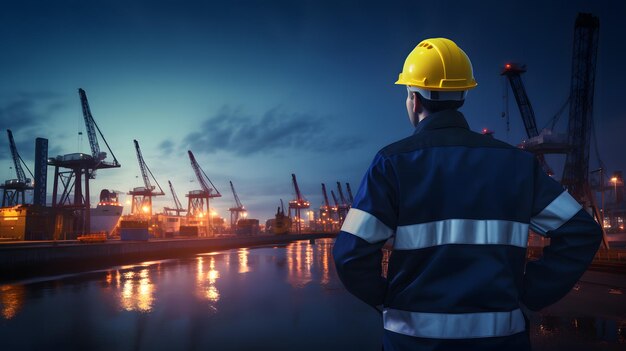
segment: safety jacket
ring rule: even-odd
[[[545,173],[532,154],[471,130],[460,111],[449,110],[430,115],[418,124],[413,135],[390,145],[378,152],[364,177],[334,245],[333,252],[338,274],[348,291],[371,306],[383,306],[384,350],[529,350],[528,326],[519,304],[533,310],[538,310],[555,302],[567,294],[592,261],[601,239],[601,228],[559,184]],[[526,263],[526,251],[529,229],[551,239],[540,260]],[[381,249],[389,238],[393,238],[393,250],[389,259],[386,279],[382,277]]]

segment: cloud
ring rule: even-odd
[[[8,138],[6,134],[6,129],[12,130],[18,151],[23,158],[27,158],[34,153],[35,137],[45,137],[44,133],[48,130],[47,126],[58,112],[63,110],[66,106],[63,97],[51,92],[39,92],[27,93],[21,92],[8,97],[3,95],[0,101],[0,141],[0,146],[8,152],[0,152],[0,159],[8,159],[11,157],[8,151]]]
[[[224,151],[244,156],[251,155],[261,152],[278,152],[285,149],[292,150],[305,150],[317,152],[331,151],[340,148],[344,150],[355,148],[363,141],[359,138],[354,136],[335,136],[329,127],[329,120],[305,113],[289,113],[278,107],[271,109],[259,116],[244,115],[240,109],[235,109],[225,106],[216,114],[203,122],[199,130],[188,134],[183,141],[184,146],[196,152],[203,153],[214,153],[220,151]]]
[[[162,152],[165,156],[172,154],[174,147],[174,143],[172,140],[168,139],[166,139],[159,144],[158,147]]]

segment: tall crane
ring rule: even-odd
[[[355,201],[354,200],[350,185],[349,183],[346,183],[346,187],[349,199],[349,203],[351,207],[353,205],[351,204]]]
[[[306,209],[310,207],[310,203],[304,198],[300,191],[295,174],[292,173],[292,180],[296,196],[294,200],[289,201],[289,208],[295,210],[296,224],[296,233],[301,233],[301,209]]]
[[[229,181],[230,185],[235,201],[235,206],[228,209],[231,215],[230,220],[231,229],[234,233],[234,229],[240,216],[246,217],[247,213],[236,192],[232,181]]]
[[[188,155],[197,180],[200,185],[201,189],[199,190],[190,191],[186,196],[188,199],[188,204],[187,217],[201,217],[208,216],[207,225],[211,234],[213,230],[210,209],[210,199],[220,197],[222,196],[206,174],[198,164],[191,150],[188,150]]]
[[[90,232],[90,198],[89,179],[94,179],[96,175],[96,170],[121,167],[119,163],[95,121],[91,113],[86,94],[83,89],[78,89],[85,126],[88,134],[91,151],[91,155],[82,153],[75,153],[63,155],[48,159],[48,166],[55,166],[55,174],[52,198],[52,206],[70,208],[78,214],[75,229],[76,234],[86,233]],[[113,159],[110,163],[106,161],[107,153],[101,152],[97,135],[100,135]],[[69,196],[73,193],[73,201]],[[83,188],[83,178],[84,180],[84,191]]]
[[[338,206],[338,215],[339,223],[340,227],[342,225],[350,206],[345,199],[341,185],[341,184],[338,180],[337,185],[337,186],[339,197],[340,202]]]
[[[176,216],[180,216],[181,211],[182,212],[186,212],[187,210],[183,208],[181,203],[178,198],[173,186],[170,180],[168,180],[169,187],[172,194],[173,200],[174,200],[175,208],[165,207],[164,210],[168,215],[170,215],[174,212]]]
[[[26,203],[25,191],[34,189],[31,180],[34,176],[19,154],[11,130],[7,129],[7,132],[9,140],[10,149],[17,178],[15,179],[6,180],[4,184],[0,185],[0,189],[3,189],[2,207],[10,206],[14,206]],[[27,178],[21,164],[25,166],[32,178]]]
[[[136,154],[140,169],[144,185],[143,187],[136,187],[127,193],[132,196],[131,214],[137,216],[146,216],[151,217],[152,213],[152,197],[166,195],[143,158],[139,144],[137,140],[133,140],[135,146]],[[151,178],[157,186],[152,185]],[[158,186],[158,191],[155,190]]]
[[[579,13],[575,23],[570,92],[570,106],[568,124],[568,141],[570,148],[567,153],[562,180],[562,184],[566,187],[571,195],[575,198],[586,208],[591,210],[596,218],[600,223],[602,217],[591,189],[589,177],[589,161],[590,141],[593,125],[593,106],[597,57],[599,33],[599,18],[588,13]],[[605,248],[609,248],[606,233],[603,232],[603,241]],[[600,227],[604,228],[603,222]]]
[[[325,184],[323,183],[321,184],[322,188],[322,191],[324,200],[324,204],[321,206],[320,211],[320,218],[322,219],[322,223],[324,230],[327,230],[327,228],[332,228],[332,208],[329,203],[328,197]]]

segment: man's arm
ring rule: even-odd
[[[539,234],[550,238],[550,244],[544,248],[542,258],[536,261],[527,262],[523,286],[522,301],[530,310],[539,310],[556,302],[567,294],[589,266],[598,248],[602,238],[602,232],[600,227],[590,215],[554,180],[545,173],[535,161],[535,186],[533,215],[530,225],[532,230]]]
[[[352,206],[344,222],[333,249],[334,259],[339,277],[348,291],[368,304],[373,306],[382,305],[388,283],[382,276],[382,247],[388,239],[394,234],[397,220],[397,179],[390,161],[379,153],[374,159],[357,192]]]

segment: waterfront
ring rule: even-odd
[[[345,290],[337,278],[331,253],[333,239],[321,239],[312,244],[308,241],[249,249],[245,248],[206,253],[175,259],[147,262],[78,274],[23,281],[0,286],[0,336],[2,350],[269,350],[380,350],[380,318],[374,310],[351,297]],[[626,283],[621,275],[588,272],[568,297],[533,317],[532,337],[536,350],[553,350],[563,346],[570,350],[618,350],[626,347]]]

